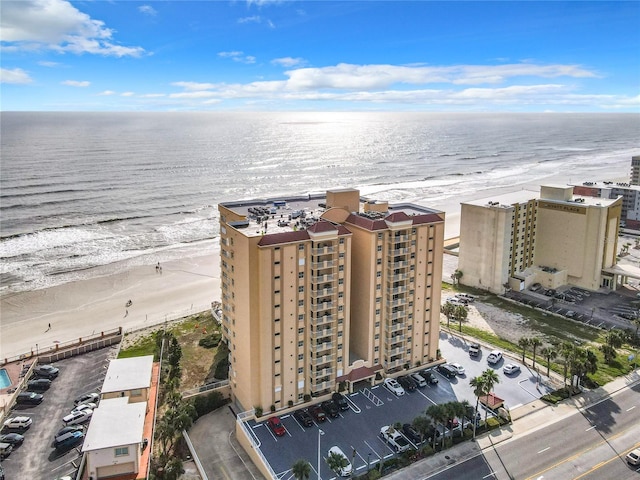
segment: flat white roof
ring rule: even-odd
[[[153,361],[153,356],[144,356],[121,359],[115,359],[110,362],[101,392],[104,393],[116,392],[147,388],[151,387],[151,381]]]
[[[518,191],[491,196],[466,202],[462,202],[462,204],[467,204],[477,206],[483,206],[487,207],[491,206],[498,207],[510,207],[515,204],[521,204],[540,197],[539,191],[527,190]],[[491,201],[494,205],[489,205]]]
[[[140,443],[143,439],[145,415],[147,406],[146,402],[127,403],[128,398],[115,398],[101,401],[98,407],[94,411],[87,431],[82,450],[84,452],[129,445]]]

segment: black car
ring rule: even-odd
[[[294,418],[302,425],[306,427],[310,427],[313,426],[313,419],[309,412],[305,409],[300,409],[302,410],[297,410],[294,414]]]
[[[22,444],[24,440],[24,436],[20,434],[16,433],[10,433],[6,434],[0,435],[0,443],[6,443],[14,446],[18,446]]]
[[[321,406],[319,405],[315,405],[311,407],[310,407],[309,411],[315,420],[316,422],[320,423],[325,421],[326,419],[326,415]]]
[[[83,425],[71,425],[73,426],[68,426],[64,427],[58,431],[55,435],[56,440],[59,437],[63,436],[65,434],[72,432],[81,431],[82,433],[83,429]]]
[[[43,395],[38,393],[30,392],[22,392],[17,395],[16,400],[16,404],[21,405],[36,405],[40,404],[43,400]]]
[[[417,386],[417,385],[413,379],[408,376],[401,376],[397,379],[400,384],[405,390],[406,391],[415,391]]]
[[[39,377],[47,378],[51,380],[56,378],[59,373],[59,369],[50,365],[38,365],[34,368],[33,373]]]
[[[55,449],[66,449],[76,445],[82,442],[84,438],[85,434],[81,430],[76,432],[72,432],[65,434],[57,439],[54,443]]]
[[[416,445],[420,444],[422,441],[421,435],[418,432],[410,423],[404,423],[402,429],[403,433],[410,441]]]
[[[327,400],[327,401],[322,402],[321,406],[325,413],[328,415],[333,418],[337,417],[339,413],[339,409],[337,405],[332,401],[331,400]]]
[[[340,393],[336,392],[331,396],[333,401],[338,407],[341,411],[344,411],[349,409],[349,405],[345,396]]]
[[[27,381],[27,391],[45,391],[49,389],[52,383],[52,381],[48,379],[44,378],[38,378],[38,379]]]
[[[457,370],[449,365],[447,364],[442,364],[438,366],[438,368],[439,373],[440,373],[448,378],[455,378],[457,375]]]
[[[432,371],[428,370],[422,370],[424,371],[420,372],[421,376],[424,378],[427,383],[433,385],[438,383],[438,379]]]

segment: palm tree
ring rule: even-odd
[[[311,467],[308,461],[302,459],[298,459],[292,466],[292,473],[296,480],[309,480],[311,472]]]
[[[454,279],[454,285],[455,285],[456,280],[459,285],[460,281],[460,280],[463,276],[463,272],[460,270],[456,269],[453,275]]]
[[[470,380],[470,386],[474,388],[474,394],[476,397],[476,401],[475,412],[478,412],[479,398],[488,394],[486,379],[481,375]],[[475,440],[476,428],[476,420],[474,417],[473,422],[473,437]]]
[[[464,431],[464,420],[467,414],[470,405],[469,401],[466,399],[456,403],[460,404],[459,405],[458,416],[460,416],[462,423],[461,428],[463,433]]]
[[[429,417],[422,415],[415,417],[412,423],[413,427],[420,433],[421,437],[421,442],[423,442],[426,436],[433,427],[433,422]]]
[[[441,306],[441,313],[445,315],[447,319],[447,328],[451,327],[450,326],[450,320],[454,313],[456,307],[452,304],[447,302],[445,304]]]
[[[553,346],[546,346],[541,349],[541,355],[546,358],[547,364],[547,375],[545,376],[549,377],[550,373],[550,369],[551,361],[555,359],[557,357],[558,353],[555,347]]]
[[[568,342],[564,342],[560,347],[560,355],[563,359],[563,382],[566,389],[567,383],[567,379],[569,371],[569,366],[572,360],[574,353],[574,345]]]
[[[500,379],[495,370],[491,369],[486,369],[481,375],[484,379],[487,395],[490,394],[496,384],[500,383]],[[486,409],[485,414],[485,424],[488,416],[488,412]]]
[[[428,407],[426,411],[426,414],[431,417],[436,425],[436,429],[439,424],[443,424],[443,432],[444,430],[444,425],[448,417],[446,409],[443,405],[439,404],[435,404]],[[435,452],[436,444],[437,434],[434,433],[433,444],[433,448]],[[444,446],[444,440],[443,442],[443,448]]]
[[[337,473],[348,465],[348,460],[346,457],[335,452],[331,452],[326,460],[328,465],[331,470]]]
[[[521,337],[518,341],[518,345],[522,348],[522,361],[526,366],[525,361],[525,356],[527,347],[531,344],[531,340],[529,338],[525,337]]]
[[[535,370],[536,364],[536,349],[542,345],[542,341],[537,337],[534,337],[530,339],[530,344],[532,348],[533,363],[533,367]]]
[[[459,331],[462,332],[462,322],[467,319],[468,313],[468,308],[465,306],[458,305],[460,306],[455,306],[453,313],[453,317],[457,320],[459,321]]]

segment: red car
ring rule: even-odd
[[[286,431],[286,430],[279,417],[278,416],[274,416],[274,417],[269,418],[267,422],[270,428],[276,436],[281,436],[285,435]]]

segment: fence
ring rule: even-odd
[[[221,389],[229,386],[229,380],[223,380],[221,381],[207,384],[187,390],[182,392],[182,397],[186,399],[195,396],[214,390]]]

